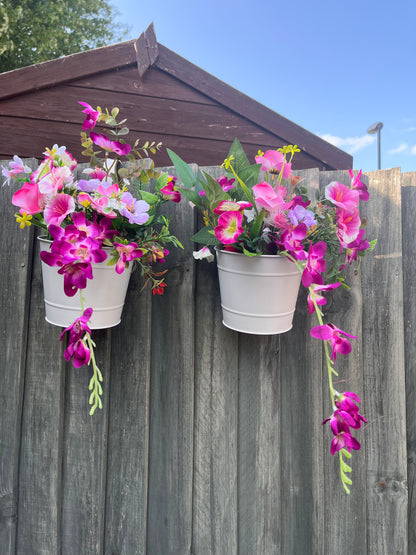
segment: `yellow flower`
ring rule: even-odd
[[[21,214],[17,213],[14,215],[16,219],[17,223],[19,223],[19,225],[20,229],[24,229],[26,226],[29,227],[31,226],[32,215],[28,215],[24,210]]]

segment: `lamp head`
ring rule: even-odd
[[[376,133],[383,128],[383,123],[381,122],[376,122],[367,129],[367,133],[370,134],[374,134]]]

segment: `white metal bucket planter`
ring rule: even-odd
[[[105,247],[108,256],[104,263],[92,264],[93,280],[87,280],[87,287],[82,290],[84,301],[84,309],[89,307],[93,308],[93,314],[88,324],[91,329],[101,329],[113,327],[120,323],[126,294],[131,274],[132,265],[121,274],[117,274],[114,265],[108,266],[109,255],[112,249]],[[82,314],[81,306],[80,293],[79,290],[74,297],[67,297],[64,292],[64,277],[58,273],[58,268],[50,266],[42,262],[42,274],[43,280],[46,321],[56,326],[67,327]],[[39,236],[41,250],[50,250],[51,242]]]
[[[265,255],[249,257],[243,254],[216,249],[217,261],[223,317],[223,324],[230,329],[244,333],[262,335],[272,335],[286,332],[291,329],[301,278],[301,274],[295,264],[285,257],[277,255]]]

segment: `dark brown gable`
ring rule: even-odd
[[[259,148],[265,150],[279,147],[285,144],[298,144],[302,151],[295,159],[295,168],[343,169],[352,167],[352,157],[219,80],[157,43],[152,24],[139,39],[74,55],[13,71],[0,75],[0,120],[3,132],[0,141],[0,158],[9,158],[14,154],[26,157],[40,157],[45,148],[55,144],[64,145],[81,161],[79,135],[83,118],[78,100],[103,107],[119,107],[131,131],[130,140],[140,138],[163,143],[163,150],[154,157],[157,166],[171,163],[164,148],[169,147],[186,160],[201,165],[216,165],[222,163],[235,136],[241,141],[248,156],[253,159]]]

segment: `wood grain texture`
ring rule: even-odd
[[[362,268],[362,290],[366,301],[363,307],[363,353],[367,418],[371,424],[367,427],[366,442],[367,470],[367,526],[368,548],[370,552],[380,554],[407,553],[407,475],[406,446],[406,409],[404,355],[403,293],[400,168],[369,173],[372,198],[366,209],[368,221],[368,235],[378,239],[377,247],[373,255],[368,258]]]
[[[141,291],[144,283],[136,271],[131,278],[121,322],[112,332],[110,396],[109,405],[110,416],[108,434],[108,465],[106,491],[105,554],[129,555],[146,554],[147,497],[148,467],[150,362],[151,322],[151,293],[149,289]]]
[[[183,242],[184,250],[176,250],[174,256],[167,258],[164,267],[169,269],[164,296],[152,298],[152,327],[150,401],[150,417],[147,549],[148,553],[164,555],[189,552],[192,539],[193,427],[194,409],[194,269],[190,237],[194,231],[194,219],[192,209],[186,201],[178,205],[166,207],[166,213],[171,215],[171,229]],[[173,168],[165,168],[171,175],[175,175]]]
[[[323,398],[326,394],[326,375],[322,368],[322,347],[321,342],[311,337],[309,331],[313,325],[317,324],[313,316],[308,316],[307,305],[307,294],[301,284],[292,330],[280,336],[280,416],[279,431],[281,448],[279,453],[281,478],[280,483],[281,514],[279,527],[281,531],[279,553],[301,553],[305,545],[309,544],[309,553],[317,555],[321,553],[324,534],[324,463],[323,448],[328,442],[323,440],[324,435],[321,423],[324,417],[323,406]],[[310,195],[319,189],[319,170],[306,170],[298,174],[304,178]]]
[[[238,334],[222,326],[222,316],[216,262],[196,261],[196,272],[195,385],[194,447],[193,514],[193,553],[204,555],[236,555],[238,551],[238,511],[237,486],[238,480],[237,457],[238,427]],[[209,168],[210,176],[218,178],[224,171],[220,168]],[[203,172],[208,168],[200,167]],[[194,243],[195,250],[199,247]]]
[[[416,305],[414,301],[416,297],[416,259],[414,255],[414,217],[416,202],[416,172],[401,174],[402,204],[402,243],[403,265],[404,311],[404,347],[406,375],[406,418],[407,452],[408,508],[408,554],[416,553],[416,347],[414,336],[416,325]]]
[[[36,245],[33,276],[28,309],[29,319],[29,331],[26,358],[26,368],[19,466],[19,495],[17,549],[17,553],[58,553],[60,548],[62,437],[62,424],[64,405],[63,398],[65,375],[65,367],[62,355],[62,347],[59,340],[61,328],[48,324],[45,319],[39,245]]]
[[[22,232],[16,224],[13,214],[17,211],[11,203],[13,192],[18,188],[13,182],[10,187],[0,185],[0,235],[2,239],[0,245],[0,262],[2,270],[0,294],[1,317],[0,366],[0,542],[0,553],[7,555],[15,553],[15,540],[17,517],[18,493],[18,461],[21,433],[22,405],[25,377],[28,330],[28,313],[27,309],[30,298],[30,286],[32,267],[33,233]],[[36,160],[25,160],[32,168],[36,167]],[[8,160],[0,162],[0,166],[8,166]]]

